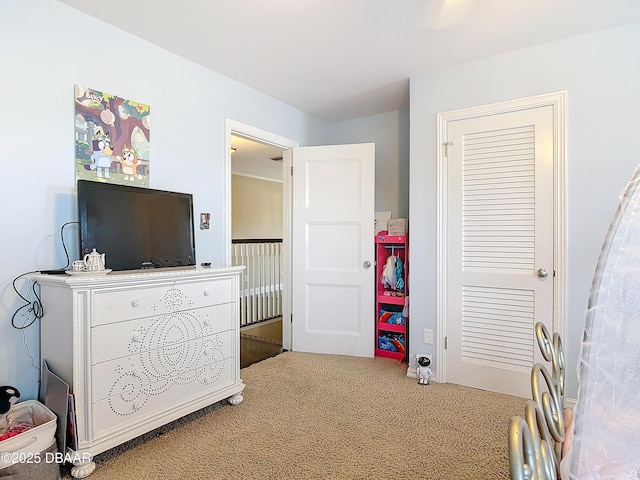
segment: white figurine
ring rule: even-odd
[[[417,367],[418,383],[421,385],[429,385],[431,380],[432,372],[430,367],[431,361],[427,354],[416,354],[416,360],[418,365]]]

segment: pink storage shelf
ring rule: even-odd
[[[397,362],[401,362],[405,360],[406,352],[397,352],[376,348],[375,352],[375,356],[379,357],[390,358],[399,361]]]
[[[408,318],[404,318],[404,325],[383,322],[379,320],[381,310],[397,313],[402,312],[408,293],[408,235],[388,235],[385,230],[375,235],[374,239],[376,246],[376,316],[375,355],[379,357],[391,358],[401,362],[407,360],[408,344]],[[381,276],[388,258],[392,254],[399,258],[403,264],[403,271],[404,289],[397,295],[393,295],[393,290],[384,286],[381,281]],[[384,346],[390,347],[391,343],[398,351],[379,347]]]

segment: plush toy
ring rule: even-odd
[[[431,361],[427,354],[416,354],[416,360],[418,365],[417,367],[418,383],[421,385],[429,385],[431,380],[432,372],[430,367]]]
[[[0,415],[6,414],[10,409],[13,404],[17,401],[20,396],[20,393],[17,388],[10,386],[0,386]]]
[[[6,432],[9,427],[9,422],[7,415],[12,405],[17,401],[20,396],[20,394],[17,388],[10,386],[0,386],[0,439],[4,439],[1,436]]]

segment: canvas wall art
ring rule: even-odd
[[[115,95],[75,85],[75,164],[76,180],[83,179],[145,187],[149,186],[150,162],[149,158],[150,142],[150,105],[121,98]]]

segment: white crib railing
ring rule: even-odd
[[[282,316],[282,281],[281,274],[282,244],[281,240],[274,241],[248,240],[234,240],[232,251],[232,265],[242,265],[246,267],[241,277],[240,308],[240,327]]]

